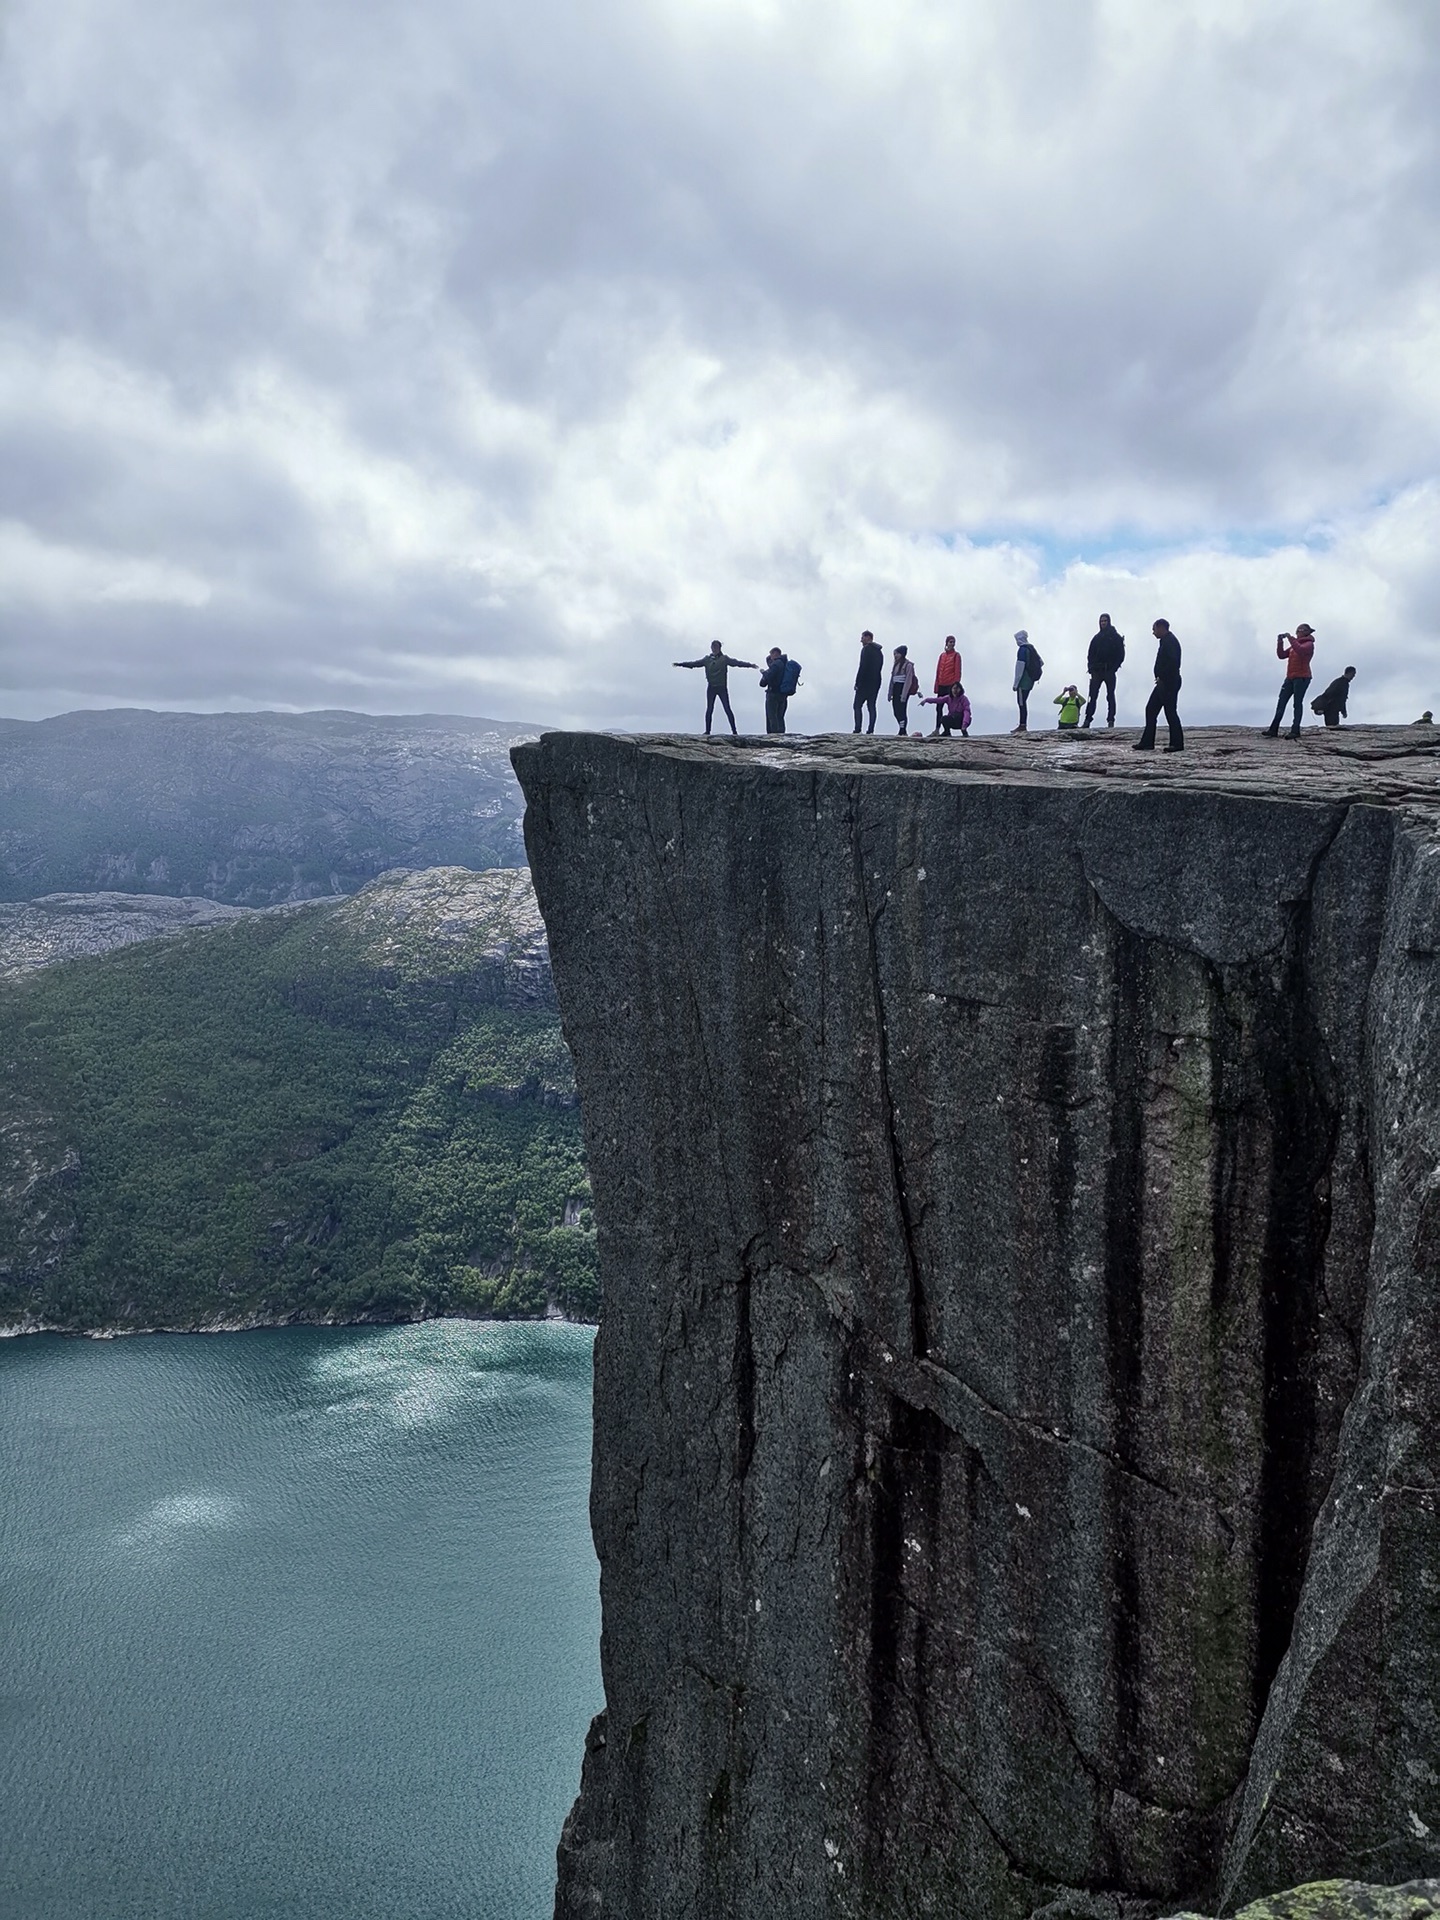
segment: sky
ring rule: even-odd
[[[0,713],[29,718],[86,706],[461,712],[554,725],[694,727],[702,677],[673,670],[717,639],[746,661],[777,644],[804,663],[794,728],[847,727],[859,630],[910,648],[925,678],[945,633],[957,635],[980,728],[1011,724],[1012,631],[1025,626],[1047,662],[1041,697],[1079,675],[1101,609],[1130,637],[1120,717],[1135,719],[1149,685],[1149,623],[1166,615],[1184,644],[1186,718],[1264,723],[1278,691],[1275,633],[1312,622],[1318,685],[1355,664],[1352,719],[1410,721],[1440,695],[1440,8],[1411,0],[528,0],[0,0]],[[738,672],[741,725],[758,725],[759,692]]]

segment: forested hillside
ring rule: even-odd
[[[570,1064],[553,1001],[542,929],[525,872],[442,871],[389,875],[350,899],[244,918],[0,981],[0,1324],[89,1328],[239,1324],[286,1319],[404,1318],[439,1313],[594,1316],[597,1304],[594,1240]]]
[[[35,723],[0,718],[0,900],[30,900],[49,894],[106,891],[195,896],[252,907],[354,891],[386,869],[454,864],[479,869],[523,865],[519,794],[508,759],[509,746],[530,733],[524,726],[459,716],[375,716],[344,712],[197,714],[118,710],[70,713]]]

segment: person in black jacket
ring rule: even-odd
[[[1087,659],[1087,667],[1090,677],[1089,697],[1082,724],[1085,729],[1092,725],[1100,688],[1104,687],[1107,694],[1108,712],[1107,727],[1114,728],[1116,716],[1116,675],[1125,658],[1124,636],[1115,629],[1107,612],[1099,615],[1099,629],[1090,642]]]
[[[1327,686],[1324,691],[1311,702],[1311,710],[1321,715],[1327,728],[1338,728],[1341,716],[1347,714],[1348,691],[1357,671],[1352,665]]]
[[[867,733],[874,733],[876,721],[876,703],[884,676],[883,648],[875,642],[871,631],[862,632],[860,659],[854,686],[854,733],[861,732],[862,708],[868,709]]]
[[[759,684],[765,691],[766,734],[784,734],[786,730],[785,718],[788,699],[783,686],[788,659],[778,647],[773,647],[767,655],[765,667],[760,676]]]
[[[1147,702],[1144,729],[1140,739],[1134,743],[1135,750],[1154,750],[1158,715],[1163,709],[1169,728],[1168,752],[1183,751],[1184,735],[1176,704],[1181,682],[1181,648],[1166,619],[1156,619],[1151,629],[1157,641],[1154,688]]]

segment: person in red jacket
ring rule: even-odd
[[[1299,738],[1304,698],[1311,683],[1311,662],[1315,645],[1313,629],[1308,623],[1300,623],[1294,634],[1282,633],[1277,638],[1276,647],[1277,657],[1286,661],[1286,672],[1273,721],[1264,731],[1264,737],[1277,738],[1288,703],[1294,701],[1294,714],[1290,737]]]
[[[961,685],[962,677],[962,661],[957,649],[954,635],[945,637],[943,650],[937,662],[934,686],[936,701]],[[941,731],[940,717],[942,710],[937,704],[937,724],[935,730],[937,734]]]

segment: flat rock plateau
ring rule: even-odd
[[[1440,1337],[1440,747],[1431,728],[1315,730],[1296,742],[1197,728],[1184,755],[1132,753],[1127,733],[940,741],[833,738],[727,741],[550,734],[517,749],[529,853],[583,1108],[606,1303],[597,1350],[592,1516],[602,1569],[605,1710],[588,1737],[581,1792],[560,1846],[558,1920],[1132,1920],[1187,1908],[1214,1914],[1322,1878],[1396,1888],[1440,1873]],[[1274,1900],[1271,1914],[1416,1913],[1410,1892]]]

